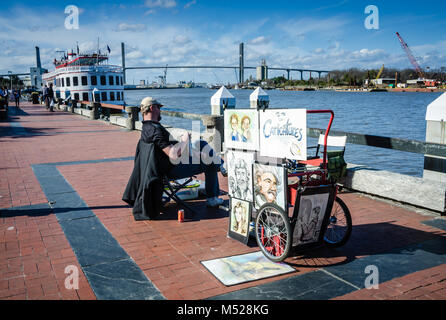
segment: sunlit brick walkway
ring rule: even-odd
[[[258,251],[254,240],[247,246],[227,237],[228,215],[226,210],[206,208],[204,198],[190,203],[199,212],[192,221],[178,223],[176,213],[177,207],[172,203],[156,221],[134,221],[131,210],[121,199],[125,187],[133,167],[133,158],[140,131],[130,132],[101,121],[91,121],[81,116],[62,112],[48,113],[43,106],[24,103],[22,108],[0,124],[0,299],[78,299],[135,298],[125,292],[135,291],[128,285],[135,283],[146,283],[139,293],[143,297],[174,299],[199,299],[214,298],[243,299],[283,299],[279,294],[256,296],[256,288],[263,288],[262,292],[286,292],[290,299],[446,299],[446,260],[445,221],[360,195],[346,192],[340,195],[350,208],[354,226],[350,241],[344,247],[333,250],[322,248],[310,252],[289,257],[286,262],[296,269],[294,273],[228,287],[219,282],[199,261]],[[367,265],[376,265],[379,271],[379,289],[365,289],[364,285],[367,275],[364,271]],[[80,276],[78,289],[66,288],[66,266],[77,266]],[[129,280],[114,273],[129,269],[133,270]],[[227,191],[226,179],[220,176],[220,189]],[[84,235],[78,231],[94,230]]]

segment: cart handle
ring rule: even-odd
[[[328,137],[331,127],[334,117],[334,112],[331,110],[327,110],[329,109],[325,110],[306,110],[307,114],[310,113],[329,113],[331,114],[329,122],[327,128],[325,132],[324,141],[324,147],[323,158],[322,169],[327,169],[327,143]]]

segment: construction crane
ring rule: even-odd
[[[420,66],[416,60],[407,44],[402,38],[398,32],[396,32],[396,34],[404,51],[405,51],[411,63],[417,72],[420,79],[424,79],[425,77],[423,72]]]
[[[383,64],[376,77],[375,80],[379,79],[384,69],[384,64]]]
[[[168,67],[167,63],[166,66],[164,70],[164,75],[161,75],[157,77],[159,78],[161,82],[161,86],[164,87],[166,87],[167,70]]]

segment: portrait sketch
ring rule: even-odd
[[[252,180],[252,165],[254,161],[254,153],[250,152],[246,152],[238,151],[228,150],[226,154],[226,161],[228,169],[228,173],[229,195],[236,198],[251,202],[253,201]]]
[[[245,201],[234,198],[231,198],[231,209],[229,227],[229,236],[244,243],[247,243],[248,239],[249,225],[251,217],[251,206],[250,202]]]
[[[242,109],[225,109],[224,116],[225,148],[234,148],[248,150],[258,150],[258,110]]]
[[[317,242],[319,240],[320,232],[327,207],[329,193],[321,193],[323,194],[304,195],[300,198],[298,215],[293,237],[293,245]]]
[[[257,163],[255,163],[253,167],[253,180],[254,202],[254,207],[258,210],[264,203],[272,203],[276,204],[286,212],[287,212],[286,186],[285,175],[285,171],[283,167],[274,165],[268,165]]]

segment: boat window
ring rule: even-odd
[[[114,92],[110,92],[110,101],[114,101],[115,99]]]
[[[101,101],[100,96],[101,95],[97,92],[95,92],[94,95],[94,101],[96,102],[100,102]]]
[[[106,85],[106,77],[104,76],[100,76],[100,81],[101,85],[105,85],[104,86]]]
[[[121,75],[120,80],[120,84],[123,85],[123,78]]]
[[[107,97],[107,92],[101,92],[101,100],[103,101],[107,101],[108,100]]]
[[[68,76],[66,79],[66,86],[69,87],[70,85],[70,79]]]
[[[116,76],[115,78],[116,82],[115,80],[116,85],[119,85],[119,76]]]
[[[113,76],[109,76],[109,85],[114,85],[114,77]]]
[[[73,77],[73,86],[78,86],[78,77],[76,76],[77,77]]]
[[[82,100],[85,101],[89,101],[89,97],[88,92],[83,92],[82,96]]]
[[[82,76],[81,79],[82,85],[84,86],[88,85],[87,76]]]
[[[91,76],[91,85],[97,85],[97,76]]]
[[[124,102],[124,92],[121,92],[121,97]]]
[[[120,101],[121,100],[120,93],[120,92],[115,93],[117,94],[117,100]]]
[[[74,93],[74,100],[79,101],[79,93]]]
[[[61,78],[61,86],[64,87],[65,86],[64,83],[64,78]]]

